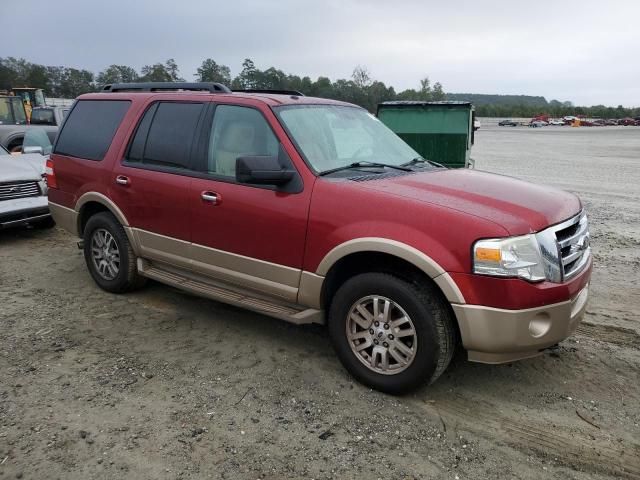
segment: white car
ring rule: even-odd
[[[0,230],[11,227],[29,225],[42,228],[50,228],[55,224],[49,212],[47,196],[47,186],[44,176],[46,157],[40,154],[33,154],[11,155],[4,147],[0,146]]]

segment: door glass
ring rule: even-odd
[[[127,100],[81,100],[76,103],[59,135],[55,147],[55,153],[90,160],[101,161],[107,152],[114,136],[131,103]]]
[[[258,110],[252,108],[227,105],[219,105],[216,109],[210,137],[207,160],[207,171],[212,174],[235,178],[236,158],[243,156],[277,156],[279,142],[263,116]]]
[[[158,105],[146,139],[142,163],[147,164],[185,169],[190,168],[190,154],[196,131],[198,121],[204,104],[193,103],[163,102]]]

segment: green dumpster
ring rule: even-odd
[[[436,102],[416,101],[390,101],[378,104],[377,115],[380,120],[426,159],[433,160],[451,168],[471,167],[472,163],[470,156],[470,150],[474,140],[474,127],[475,113],[473,105],[469,102],[457,101],[440,101]]]

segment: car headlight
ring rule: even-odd
[[[505,277],[519,277],[533,282],[545,280],[546,277],[539,246],[535,234],[516,237],[497,239],[489,239],[477,241],[473,248],[473,273]]]

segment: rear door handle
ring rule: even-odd
[[[123,175],[118,175],[115,180],[117,184],[122,185],[129,185],[130,181],[129,178]]]
[[[201,198],[202,200],[210,203],[213,205],[218,205],[220,204],[222,199],[220,195],[214,192],[210,191],[203,191],[201,194]]]

